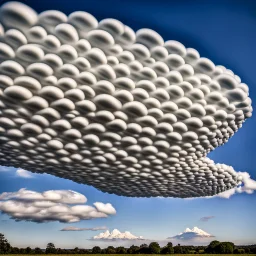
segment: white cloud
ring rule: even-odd
[[[116,210],[114,208],[110,203],[105,204],[100,202],[95,202],[94,205],[97,209],[99,211],[104,213],[113,215],[116,214]]]
[[[22,221],[22,220],[40,223],[45,222],[57,221],[67,223],[78,222],[82,220],[87,220],[97,218],[106,218],[113,213],[107,213],[96,208],[85,204],[87,202],[87,198],[83,195],[74,191],[68,190],[50,190],[41,193],[24,189],[22,189],[14,193],[6,192],[0,194],[0,211],[8,215],[17,221]],[[111,207],[115,210],[111,204]]]
[[[168,239],[185,240],[202,239],[207,238],[214,237],[214,236],[208,233],[197,227],[195,227],[191,229],[190,228],[186,228],[185,231],[175,236],[167,238]]]
[[[23,169],[17,169],[16,174],[16,176],[24,178],[33,178],[33,177],[32,173],[29,172]]]
[[[128,231],[123,232],[123,233],[118,230],[119,229],[115,229],[111,232],[108,230],[107,230],[104,232],[100,233],[100,234],[93,237],[92,240],[143,240],[143,237],[141,236],[136,236],[132,234]]]
[[[60,230],[61,231],[94,231],[105,230],[108,228],[104,226],[102,227],[86,228],[80,228],[72,226],[67,226],[69,227],[66,227]]]
[[[233,195],[239,193],[243,193],[252,194],[256,189],[256,181],[252,179],[251,178],[249,173],[245,172],[238,172],[239,177],[240,175],[241,182],[239,186],[226,191],[212,197],[219,197],[228,199],[229,198]]]
[[[74,12],[68,17],[63,13],[49,10],[39,15],[30,7],[18,2],[9,1],[0,7],[1,37],[9,38],[9,27],[18,30],[28,29],[27,42],[18,47],[13,40],[6,40],[0,44],[1,60],[0,66],[1,84],[1,110],[4,114],[0,118],[1,145],[0,163],[49,174],[94,186],[101,191],[123,196],[142,197],[188,197],[211,196],[236,185],[236,174],[232,167],[222,164],[216,164],[205,155],[224,144],[241,128],[244,121],[252,115],[252,101],[249,97],[249,87],[241,79],[230,70],[215,64],[207,58],[201,58],[198,52],[174,40],[165,41],[156,31],[143,28],[135,32],[120,21],[108,19],[98,23],[96,18],[90,15],[90,24],[85,26],[79,12]],[[50,41],[52,31],[54,31],[54,41]],[[56,51],[57,56],[46,53]],[[69,21],[65,24],[60,16]],[[41,32],[42,27],[48,32]]]
[[[237,172],[238,178],[239,176],[240,181],[238,184],[238,186],[220,193],[213,196],[198,197],[192,198],[184,198],[184,200],[192,200],[205,198],[209,199],[218,197],[228,199],[232,196],[236,194],[245,193],[249,194],[253,194],[256,189],[256,181],[251,178],[249,173],[245,172]]]

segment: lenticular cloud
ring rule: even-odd
[[[0,14],[0,150],[0,165],[13,166],[40,173],[44,172],[94,186],[102,191],[119,195],[145,197],[156,196],[187,197],[211,196],[237,186],[241,178],[237,174],[232,167],[222,164],[216,164],[206,157],[209,152],[228,141],[252,113],[251,100],[248,96],[248,87],[231,71],[222,66],[215,66],[213,62],[206,58],[202,58],[195,49],[185,47],[177,41],[164,41],[158,33],[149,29],[142,29],[136,32],[119,21],[112,19],[105,19],[99,22],[89,13],[81,11],[74,12],[68,16],[56,10],[42,12],[38,14],[28,6],[18,2],[8,2],[1,7]]]

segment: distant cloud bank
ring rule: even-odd
[[[67,227],[66,227],[60,230],[61,231],[94,231],[105,230],[108,228],[104,226],[102,227],[86,228],[82,228],[70,226],[69,226]]]

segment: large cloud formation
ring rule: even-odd
[[[68,190],[51,190],[40,193],[24,189],[22,189],[16,192],[5,192],[0,195],[0,212],[7,214],[13,219],[17,221],[28,221],[40,223],[47,222],[57,221],[65,223],[69,223],[98,218],[105,218],[116,213],[114,207],[110,204],[103,204],[102,202],[100,210],[96,207],[85,205],[87,198],[83,195],[74,191]]]
[[[1,42],[0,47],[0,164],[22,168],[34,172],[44,172],[94,186],[102,191],[119,195],[143,197],[157,196],[186,198],[190,197],[211,196],[236,187],[241,179],[231,167],[224,164],[216,164],[206,157],[209,152],[228,141],[252,113],[251,101],[248,86],[241,82],[240,78],[224,66],[217,66],[207,58],[201,57],[195,49],[185,47],[181,43],[171,40],[165,42],[159,34],[149,29],[141,29],[136,32],[119,21],[112,19],[105,19],[99,22],[89,13],[81,11],[72,13],[68,16],[58,11],[46,11],[38,14],[28,6],[18,2],[9,2],[1,6],[0,15],[1,26],[0,31]]]

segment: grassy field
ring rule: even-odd
[[[210,256],[215,256],[219,254],[173,254],[173,256],[193,256],[197,255]],[[59,254],[59,256],[71,256],[69,255],[78,256],[83,256],[81,255],[88,256],[100,256],[101,254]],[[220,254],[218,255],[225,256],[233,256],[237,255],[242,256],[256,256],[256,254]],[[145,255],[154,256],[159,256],[162,254],[126,254],[127,255],[141,256]],[[124,256],[125,254],[103,254],[101,255],[108,256]],[[41,256],[45,254],[43,254],[21,254],[24,256]],[[47,254],[47,256],[58,256],[58,254]],[[11,255],[13,256],[19,254],[5,254],[5,256]]]

